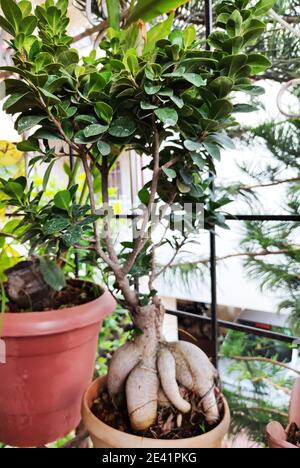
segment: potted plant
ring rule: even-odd
[[[51,263],[72,246],[80,253],[82,262],[101,266],[108,287],[118,302],[130,312],[135,328],[131,341],[117,351],[111,361],[107,379],[100,379],[89,388],[83,402],[83,419],[92,436],[95,446],[138,447],[219,446],[229,426],[229,409],[219,390],[216,371],[204,353],[194,345],[185,342],[167,343],[163,337],[162,329],[164,310],[155,288],[155,281],[164,270],[155,268],[155,253],[162,245],[170,244],[177,254],[202,224],[195,206],[202,203],[205,217],[205,227],[224,226],[224,216],[218,211],[229,199],[217,199],[211,190],[214,162],[220,158],[220,148],[235,147],[225,131],[236,123],[232,112],[249,111],[249,105],[232,104],[229,97],[232,92],[244,92],[255,96],[263,91],[252,83],[250,77],[267,68],[271,64],[263,55],[245,52],[260,37],[266,25],[259,18],[268,11],[270,2],[262,0],[250,7],[248,0],[221,1],[216,8],[217,28],[207,41],[215,50],[207,50],[203,41],[199,41],[193,26],[180,31],[173,27],[174,13],[148,30],[142,20],[150,20],[158,13],[167,12],[165,2],[147,2],[139,0],[125,13],[118,16],[117,8],[111,10],[110,21],[114,28],[109,28],[101,44],[101,55],[94,52],[80,61],[77,51],[70,47],[72,40],[65,32],[68,21],[66,14],[67,2],[48,0],[31,14],[26,6],[1,0],[4,15],[0,24],[14,36],[10,44],[14,50],[14,67],[3,67],[7,71],[19,74],[20,80],[9,79],[6,83],[9,97],[5,104],[6,112],[17,114],[16,127],[20,133],[39,127],[28,139],[17,146],[20,150],[38,152],[31,164],[42,161],[48,164],[47,177],[55,160],[61,157],[52,144],[53,139],[61,141],[71,149],[76,162],[70,173],[68,186],[45,205],[41,205],[40,194],[36,195],[24,179],[1,181],[3,190],[8,196],[7,203],[16,207],[23,217],[17,228],[33,250],[41,246]],[[109,189],[109,172],[127,148],[145,156],[145,168],[153,174],[138,194],[143,208],[133,222],[133,238],[116,244],[112,228]],[[74,182],[80,167],[84,169],[88,199],[87,205],[75,203],[78,187]],[[157,241],[157,228],[163,224],[170,209],[172,222],[163,228],[172,232],[172,237],[164,235]],[[149,287],[146,293],[139,292],[135,281],[136,277],[149,277]],[[176,210],[188,214],[184,229],[180,231],[176,223]],[[95,181],[100,175],[102,206],[100,211],[95,192]],[[119,30],[119,16],[126,27]],[[185,2],[173,1],[174,8]],[[108,421],[109,413],[116,419]],[[40,258],[38,264],[46,262]]]
[[[293,388],[290,405],[289,412],[289,424],[285,431],[281,424],[275,421],[270,422],[266,428],[268,443],[269,448],[300,448],[300,378],[298,378],[295,383]]]

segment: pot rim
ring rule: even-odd
[[[12,313],[8,312],[3,314],[2,320],[3,324],[2,330],[0,334],[0,338],[25,337],[47,335],[58,334],[85,327],[101,321],[115,308],[116,302],[110,292],[102,287],[102,293],[98,298],[83,304],[55,310],[43,311]],[[83,280],[77,280],[83,282],[88,282]]]
[[[213,439],[214,435],[218,434],[220,439],[220,433],[227,433],[230,422],[230,410],[226,398],[222,395],[224,406],[224,414],[223,418],[215,428],[201,435],[182,439],[175,440],[157,439],[135,435],[120,431],[106,424],[93,414],[88,403],[88,399],[91,392],[95,391],[99,391],[102,383],[108,377],[100,377],[93,381],[83,396],[82,409],[83,420],[88,430],[90,429],[90,425],[86,424],[88,418],[92,421],[93,427],[97,426],[95,431],[91,433],[98,438],[103,440],[103,434],[108,431],[109,431],[112,437],[117,437],[120,441],[120,434],[123,442],[125,438],[128,442],[128,446],[134,445],[135,446],[140,445],[142,441],[146,443],[146,447],[152,447],[151,443],[155,442],[158,448],[167,446],[170,448],[178,448],[178,444],[181,441],[185,441],[189,444],[189,441],[200,439],[204,442],[206,439],[209,440]],[[119,448],[128,448],[122,444]]]

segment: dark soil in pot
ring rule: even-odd
[[[44,312],[50,310],[56,310],[68,308],[81,305],[92,301],[98,298],[104,292],[101,288],[90,282],[85,282],[74,279],[69,279],[67,282],[66,287],[59,291],[55,291],[47,297],[47,303],[43,304],[40,300],[36,303],[29,307],[22,308],[17,303],[10,299],[7,305],[7,312],[16,313],[23,313],[35,311]]]
[[[292,423],[289,428],[287,441],[292,444],[299,448],[300,448],[300,427],[297,426],[296,423]]]
[[[192,411],[186,414],[182,414],[173,407],[163,407],[159,408],[157,421],[156,425],[151,426],[147,431],[142,432],[135,432],[131,429],[126,405],[117,409],[112,403],[109,395],[107,391],[102,392],[95,401],[92,407],[93,414],[104,423],[120,431],[131,434],[149,438],[171,440],[183,439],[198,436],[204,434],[215,428],[224,417],[224,406],[222,396],[219,394],[219,400],[220,420],[213,426],[208,426],[204,418],[203,413],[199,409],[201,402],[183,388],[181,388],[182,396],[187,396],[192,405]]]

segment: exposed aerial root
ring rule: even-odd
[[[158,405],[161,407],[169,407],[171,406],[171,402],[170,401],[165,394],[161,386],[158,391]]]
[[[155,423],[157,417],[158,399],[159,380],[156,371],[143,365],[138,365],[130,374],[126,383],[126,390],[127,406],[132,428],[134,430],[140,431],[145,430]]]
[[[117,403],[124,391],[126,380],[131,371],[132,371],[141,359],[140,349],[133,343],[127,343],[117,350],[114,354],[109,366],[108,379],[107,384],[109,393],[114,403]]]
[[[219,419],[219,412],[215,395],[215,382],[217,375],[216,369],[213,367],[205,353],[201,351],[198,347],[191,343],[182,341],[170,344],[170,349],[172,350],[176,363],[176,377],[179,383],[192,391],[202,399],[202,405],[206,420],[210,424],[216,423]]]
[[[159,352],[157,364],[159,375],[160,381],[165,394],[168,399],[177,409],[183,413],[188,413],[191,409],[191,405],[187,401],[183,399],[180,393],[178,385],[176,379],[176,364],[175,359],[170,351],[164,346]]]
[[[124,394],[124,386],[131,425],[133,430],[140,431],[147,429],[156,422],[158,405],[168,406],[172,405],[182,413],[188,413],[191,409],[191,404],[182,397],[178,385],[184,386],[201,400],[201,408],[208,423],[213,424],[219,420],[219,412],[215,395],[215,385],[217,373],[207,357],[199,348],[190,343],[182,341],[171,343],[165,342],[162,337],[162,320],[164,311],[158,302],[138,309],[135,321],[136,326],[143,330],[143,334],[136,337],[134,341],[126,344],[115,353],[110,363],[108,377],[108,391],[114,403],[118,402]]]

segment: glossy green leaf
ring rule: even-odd
[[[177,175],[175,170],[171,168],[167,168],[163,166],[162,167],[163,172],[167,175],[168,178],[172,179],[176,178]]]
[[[189,25],[191,26],[186,27],[183,32],[184,47],[187,48],[191,46],[196,40],[197,38],[197,34],[196,29],[194,25]]]
[[[45,172],[43,179],[42,187],[44,192],[47,188],[47,187],[52,170],[55,163],[55,160],[54,160],[50,162]]]
[[[251,67],[251,73],[254,75],[260,73],[264,71],[272,65],[272,64],[264,55],[260,54],[250,54],[247,61],[247,65]]]
[[[162,86],[163,85],[159,84],[153,83],[149,81],[144,84],[144,88],[145,92],[149,95],[153,95],[158,93],[161,90]]]
[[[54,197],[54,203],[56,207],[62,210],[67,211],[68,211],[69,207],[71,203],[71,195],[69,191],[70,190],[62,190],[64,191],[59,191]]]
[[[98,117],[107,123],[110,123],[112,119],[113,115],[113,111],[112,107],[108,104],[104,102],[97,102],[94,107],[95,109],[95,111]]]
[[[46,221],[43,227],[43,232],[47,235],[52,235],[60,232],[65,229],[69,226],[69,221],[67,218],[61,217],[54,217],[56,218],[51,218]]]
[[[39,146],[38,141],[29,139],[19,142],[17,145],[17,150],[25,152],[38,151],[40,150]]]
[[[112,122],[111,126],[109,128],[108,133],[114,137],[125,138],[131,135],[135,132],[136,128],[136,126],[135,122],[126,117],[121,117],[116,120]]]
[[[227,96],[231,91],[233,87],[233,82],[231,78],[225,77],[217,77],[217,78],[210,82],[209,85],[209,89],[220,99],[221,99]]]
[[[108,13],[108,22],[110,27],[116,30],[118,30],[120,26],[120,1],[118,0],[106,0],[106,4]]]
[[[35,16],[31,15],[24,18],[23,19],[20,24],[20,31],[27,35],[31,35],[34,31],[37,25],[37,20]]]
[[[38,116],[32,115],[28,115],[30,116],[24,116],[18,119],[17,124],[17,129],[19,134],[21,134],[29,130],[37,125],[47,117],[43,116],[40,115]]]
[[[203,145],[204,146],[206,150],[209,154],[211,156],[219,161],[221,158],[220,148],[217,145],[204,142]]]
[[[239,113],[248,113],[259,110],[258,107],[250,104],[246,104],[242,103],[240,104],[238,104],[234,105],[233,110],[234,112]]]
[[[142,203],[146,205],[148,204],[150,197],[149,192],[146,188],[142,188],[138,193],[138,196],[141,202]]]
[[[223,118],[228,116],[232,111],[233,107],[231,103],[228,100],[224,99],[220,99],[215,101],[211,107],[210,112],[210,117],[215,120],[219,120]]]
[[[19,30],[19,26],[22,20],[22,14],[21,10],[17,4],[14,0],[0,0],[0,4],[5,18],[13,27],[16,32],[20,31]]]
[[[91,125],[90,125],[84,129],[84,136],[87,138],[102,134],[103,133],[104,133],[108,130],[109,126],[108,125],[106,126],[98,124],[93,124]]]
[[[189,151],[197,151],[202,149],[202,144],[200,142],[196,141],[189,140],[185,140],[184,143],[185,148]]]
[[[277,0],[261,0],[255,5],[254,9],[255,15],[258,17],[260,17],[268,12],[274,5],[276,1]]]
[[[157,24],[150,29],[147,34],[147,41],[144,48],[144,54],[154,50],[158,41],[165,38],[166,37],[170,34],[173,21],[174,17],[174,13],[171,13],[166,20]]]
[[[219,134],[214,134],[209,136],[205,141],[207,143],[216,143],[218,144],[224,148],[233,149],[235,149],[235,145],[232,139],[228,137],[225,133],[217,133]]]
[[[159,120],[168,126],[174,126],[176,125],[178,120],[178,116],[177,112],[174,109],[166,107],[164,108],[158,109],[154,111]]]
[[[97,143],[98,151],[99,149],[100,154],[104,156],[108,156],[111,152],[111,148],[109,144],[106,142],[99,140]]]
[[[193,73],[184,73],[181,77],[195,86],[198,87],[202,86],[206,83],[205,82],[201,76],[197,74]]]
[[[130,24],[140,19],[148,22],[160,15],[164,14],[176,9],[187,2],[187,0],[137,0],[136,5],[132,8],[127,20],[127,24]]]

